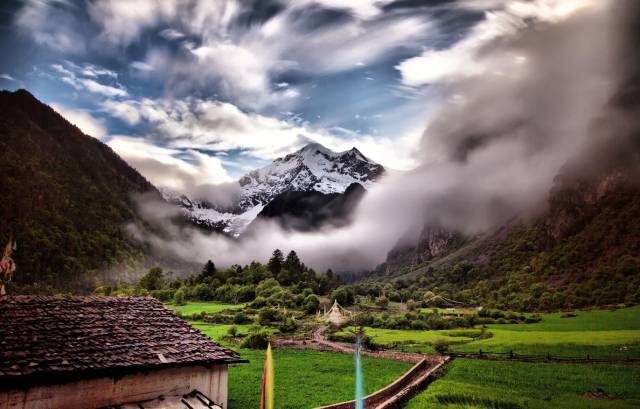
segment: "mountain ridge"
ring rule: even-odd
[[[134,194],[149,194],[160,199],[160,194],[151,183],[115,153],[110,147],[83,132],[26,90],[0,91],[0,173],[4,176],[0,187],[0,213],[4,219],[0,237],[2,244],[13,238],[19,245],[14,257],[18,266],[13,285],[23,288],[24,292],[46,292],[48,287],[81,291],[94,288],[96,283],[104,279],[104,273],[110,270],[119,270],[125,276],[133,271],[134,265],[145,258],[143,246],[128,235],[123,226],[128,223],[145,224],[136,209]],[[40,284],[45,288],[33,289],[34,283]]]
[[[205,200],[194,200],[186,195],[163,191],[165,199],[183,209],[195,224],[212,230],[226,233],[238,237],[246,228],[271,201],[279,195],[290,191],[305,192],[313,191],[325,194],[344,193],[349,186],[356,183],[368,188],[387,172],[384,167],[366,157],[355,147],[346,151],[336,152],[316,142],[312,142],[294,152],[276,159],[270,164],[262,168],[249,172],[237,181],[238,191],[233,205],[224,207],[212,205]]]

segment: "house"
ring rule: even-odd
[[[18,408],[41,409],[84,409],[110,407],[163,408],[227,408],[227,370],[229,364],[241,362],[238,354],[219,345],[178,317],[155,299],[146,297],[100,297],[0,296],[0,409]]]

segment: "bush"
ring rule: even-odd
[[[245,324],[252,322],[252,319],[246,314],[242,312],[238,312],[234,315],[233,319],[233,323],[238,325]]]
[[[240,345],[241,348],[260,349],[266,349],[268,345],[269,341],[269,336],[268,332],[264,331],[259,331],[257,332],[253,332],[249,334],[245,337]]]
[[[281,315],[279,311],[275,308],[265,307],[260,310],[258,314],[258,322],[262,325],[267,325],[273,322],[279,321],[281,319]]]
[[[267,305],[267,299],[261,296],[259,296],[254,299],[254,300],[250,305],[251,308],[256,308],[256,309],[264,307]]]
[[[386,297],[382,296],[382,297],[377,298],[375,304],[376,302],[376,305],[383,308],[387,308],[389,304],[389,299]]]
[[[445,355],[448,352],[449,344],[446,340],[442,339],[436,339],[432,344],[433,347],[436,351],[438,353],[441,355]]]
[[[291,333],[295,332],[298,328],[298,324],[296,322],[293,318],[286,318],[283,322],[283,323],[278,326],[278,330],[283,333]]]
[[[207,301],[213,299],[213,296],[209,288],[206,284],[202,283],[197,285],[193,288],[193,294],[196,299],[203,301]]]
[[[173,300],[175,304],[175,305],[179,306],[186,305],[185,297],[185,293],[183,289],[178,289],[174,294]]]
[[[151,296],[161,301],[166,302],[174,298],[174,291],[169,289],[164,289],[166,290],[157,290],[151,291]]]
[[[320,303],[319,298],[315,295],[312,294],[307,296],[304,300],[304,309],[307,313],[311,314],[315,313],[318,308]]]
[[[236,326],[230,326],[227,332],[229,336],[234,337],[237,335],[238,329]]]

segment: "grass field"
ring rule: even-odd
[[[518,354],[572,356],[587,356],[602,358],[640,358],[640,306],[610,311],[606,310],[575,311],[576,317],[562,318],[562,313],[542,314],[540,322],[531,324],[496,324],[487,326],[493,334],[492,338],[475,341],[462,345],[455,345],[451,349],[466,352],[476,352],[480,350],[494,352],[508,352],[512,350]]]
[[[246,304],[223,304],[215,302],[207,302],[199,301],[197,302],[188,302],[186,305],[178,306],[174,304],[167,304],[166,306],[171,309],[175,311],[181,315],[187,317],[204,312],[209,313],[214,313],[226,310],[235,310],[244,308]]]
[[[481,360],[456,359],[452,364],[446,376],[430,385],[427,389],[410,400],[404,409],[422,409],[426,408],[443,409],[548,409],[623,409],[640,407],[640,367],[633,366],[547,364],[485,361]]]
[[[396,343],[406,343],[429,344],[437,340],[444,340],[452,344],[468,342],[474,340],[467,335],[475,334],[479,334],[480,330],[470,329],[431,331],[409,330],[396,330],[377,328],[365,327],[365,333],[373,339],[377,343],[385,345]]]
[[[609,358],[623,359],[628,358],[640,359],[640,306],[611,311],[604,310],[576,311],[576,317],[562,318],[563,313],[541,314],[541,322],[530,324],[493,324],[488,326],[492,336],[486,339],[474,339],[473,334],[480,330],[446,330],[438,331],[396,330],[373,328],[366,328],[366,332],[377,343],[385,345],[398,344],[397,348],[407,351],[433,352],[429,345],[438,340],[449,342],[451,350],[462,352],[486,352],[507,353],[511,351],[523,355],[548,355],[574,357]]]
[[[275,375],[275,409],[292,409],[311,408],[322,405],[353,399],[354,387],[354,364],[352,356],[344,354],[288,349],[274,349]],[[229,409],[240,409],[257,408],[259,404],[260,391],[264,351],[241,349],[222,340],[230,325],[218,325],[198,322],[192,324],[215,340],[239,352],[243,359],[248,359],[250,363],[233,365],[229,371]],[[366,393],[372,392],[390,383],[411,367],[408,363],[363,357],[363,368]],[[240,332],[246,332],[249,326],[237,326]]]

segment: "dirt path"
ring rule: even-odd
[[[275,347],[286,348],[292,348],[311,349],[321,351],[326,351],[344,353],[350,354],[354,352],[354,347],[352,344],[330,341],[324,338],[328,328],[326,327],[320,327],[312,333],[311,337],[290,337],[277,339],[275,343]],[[441,362],[441,357],[414,353],[410,353],[395,351],[371,351],[363,350],[362,355],[379,358],[403,361],[415,364],[425,359],[429,361],[437,362]]]

